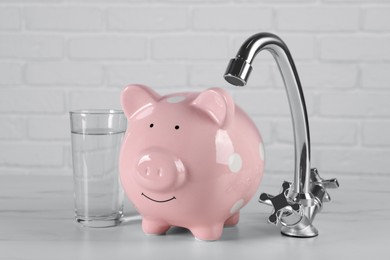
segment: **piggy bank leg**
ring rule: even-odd
[[[234,214],[225,221],[224,225],[227,226],[233,226],[238,224],[239,220],[239,212],[238,212]]]
[[[170,225],[168,225],[165,223],[161,221],[148,219],[147,218],[143,218],[142,221],[142,228],[145,234],[149,234],[158,235],[164,234],[170,227]]]
[[[197,240],[206,241],[214,241],[220,239],[221,236],[223,231],[223,223],[219,223],[221,224],[216,224],[208,226],[202,226],[198,227],[190,228],[190,230]]]

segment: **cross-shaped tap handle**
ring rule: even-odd
[[[326,191],[328,188],[333,189],[338,188],[339,186],[338,180],[335,178],[326,180],[322,178],[321,177],[319,174],[317,169],[316,168],[312,168],[310,177],[311,179],[311,186],[313,187],[317,185],[324,189],[325,194],[323,200],[325,202],[329,202],[331,199],[328,192]]]
[[[259,202],[262,203],[269,205],[271,203],[274,208],[274,209],[268,219],[268,222],[276,225],[276,224],[280,223],[281,218],[284,212],[290,212],[295,211],[296,213],[300,213],[301,209],[301,205],[298,203],[293,202],[288,200],[287,197],[288,190],[290,189],[291,185],[291,183],[285,181],[282,185],[282,192],[276,196],[272,196],[272,195],[266,193],[262,193],[259,198]]]

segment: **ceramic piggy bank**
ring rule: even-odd
[[[234,102],[231,96],[221,88],[212,88],[199,93],[178,93],[162,96],[145,86],[139,85],[130,85],[122,92],[121,103],[128,120],[128,127],[120,154],[120,176],[125,192],[142,217],[142,230],[148,234],[164,234],[172,225],[189,229],[196,238],[202,240],[217,240],[221,237],[224,225],[236,225],[239,220],[239,211],[252,197],[256,192],[263,174],[264,156],[262,139],[254,123]]]

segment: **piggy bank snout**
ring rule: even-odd
[[[186,176],[186,170],[184,165],[180,158],[167,151],[159,149],[151,149],[153,150],[148,150],[141,153],[137,162],[136,169],[137,170],[136,177],[137,180],[140,185],[148,190],[159,192],[158,191],[164,192],[169,191],[174,188],[176,188],[184,183]]]

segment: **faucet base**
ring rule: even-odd
[[[292,227],[282,227],[281,229],[281,233],[286,236],[304,238],[309,238],[313,237],[318,236],[319,233],[317,229],[312,224],[305,226],[302,228],[300,224],[297,225]]]

